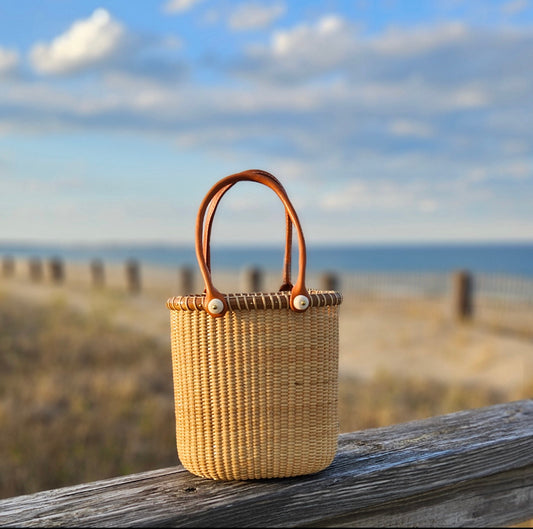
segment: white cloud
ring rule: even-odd
[[[380,53],[393,56],[425,53],[432,49],[441,48],[450,44],[454,45],[468,38],[468,28],[463,22],[452,22],[434,26],[430,26],[406,29],[392,28],[370,41],[372,49]]]
[[[494,186],[505,186],[509,188],[516,185],[527,185],[533,182],[533,165],[529,159],[518,157],[516,158],[499,158],[484,164],[481,159],[469,168],[465,166],[462,174],[455,179],[455,189],[457,193],[464,193],[481,196],[480,193],[484,190],[490,189]],[[517,202],[520,202],[517,197]]]
[[[242,75],[260,82],[303,83],[332,72],[350,69],[350,65],[357,61],[360,54],[356,28],[343,17],[334,14],[321,17],[313,24],[301,24],[289,29],[275,31],[267,45],[254,45],[249,47],[240,67],[235,68]]]
[[[17,51],[5,48],[0,47],[0,75],[12,72],[17,66],[19,62],[19,55]]]
[[[229,25],[231,29],[238,30],[245,30],[260,29],[268,26],[281,16],[286,12],[286,6],[283,4],[278,4],[268,5],[256,3],[245,3],[238,6],[229,18]]]
[[[533,164],[529,161],[522,160],[518,160],[510,163],[504,168],[503,173],[507,176],[512,179],[519,180],[531,179],[533,176]]]
[[[432,213],[438,210],[438,204],[436,200],[430,199],[421,199],[420,201],[419,199],[417,206],[419,211],[423,213]]]
[[[436,198],[430,195],[429,185],[425,182],[384,180],[374,181],[359,178],[355,178],[339,189],[325,194],[320,204],[324,210],[352,211],[357,210],[370,211],[389,211],[414,210],[424,213],[432,213],[438,209],[438,204]]]
[[[273,34],[269,43],[251,46],[246,51],[246,55],[235,70],[244,77],[260,82],[304,84],[329,77],[344,78],[357,85],[375,82],[386,84],[402,80],[419,80],[431,85],[456,89],[462,84],[468,84],[468,92],[464,92],[458,103],[470,107],[485,105],[487,89],[494,80],[507,91],[513,89],[522,90],[519,84],[524,81],[524,73],[533,59],[533,34],[530,29],[513,29],[481,30],[470,27],[463,23],[441,23],[413,29],[389,29],[372,36],[364,35],[351,21],[334,14],[320,18],[313,24],[301,24]]]
[[[465,86],[460,88],[451,95],[451,101],[459,108],[473,108],[485,106],[489,104],[489,97],[486,90],[479,87]]]
[[[89,18],[77,21],[64,33],[55,38],[52,42],[36,44],[31,51],[30,57],[36,69],[43,73],[61,74],[77,71],[92,66],[103,64],[113,58],[121,51],[125,37],[125,28],[111,16],[105,9],[100,8],[95,10]]]
[[[530,7],[530,3],[529,0],[510,0],[502,5],[501,9],[504,14],[509,15],[515,15],[521,13]]]
[[[352,22],[336,14],[329,14],[318,19],[315,24],[301,24],[289,29],[275,32],[268,45],[250,47],[248,51],[249,61],[243,63],[242,73],[250,77],[255,75],[259,78],[285,82],[303,82],[334,71],[358,81],[364,79],[368,81],[375,79],[391,80],[401,76],[422,74],[441,75],[441,70],[449,71],[450,56],[458,55],[471,43],[472,33],[465,24],[457,22],[410,29],[391,28],[375,36],[365,37]],[[440,62],[441,68],[435,66]]]
[[[310,63],[317,62],[326,66],[336,63],[345,58],[353,50],[354,40],[353,30],[343,17],[335,15],[327,15],[318,20],[314,26],[303,24],[289,30],[274,32],[271,43],[271,53],[278,58],[289,57],[293,59],[305,61]]]
[[[163,10],[168,13],[172,14],[185,12],[191,9],[198,4],[204,0],[169,0],[163,5]]]
[[[527,141],[520,139],[508,139],[503,142],[502,147],[502,151],[507,155],[520,155],[529,152],[529,146]]]
[[[389,125],[389,130],[393,135],[401,137],[407,137],[428,138],[433,136],[433,129],[429,124],[424,122],[406,119],[399,119],[392,121]]]

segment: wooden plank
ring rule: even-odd
[[[309,524],[308,527],[480,527],[499,527],[533,518],[533,466],[528,466],[519,469],[488,476],[418,494],[411,497],[360,510],[338,517],[322,520],[317,524]],[[514,513],[516,518],[509,517]]]
[[[0,500],[0,526],[54,526],[115,527],[119,526],[204,527],[386,526],[405,527],[417,525],[432,526],[490,526],[517,523],[533,517],[533,400],[526,400],[436,417],[388,427],[340,435],[338,453],[332,465],[320,474],[295,478],[240,482],[217,482],[193,476],[180,466],[18,497]]]

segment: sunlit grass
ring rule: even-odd
[[[114,476],[173,465],[177,462],[174,437],[173,397],[169,351],[153,339],[111,327],[104,319],[84,316],[58,303],[45,308],[26,307],[3,297],[0,301],[0,461],[0,496],[4,497]]]

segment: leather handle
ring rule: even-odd
[[[236,182],[226,186],[215,195],[210,203],[206,213],[203,234],[203,251],[207,266],[211,272],[211,263],[210,244],[212,229],[213,219],[220,201],[229,189],[235,185]],[[285,211],[286,223],[286,233],[285,252],[283,264],[283,273],[282,284],[279,289],[281,291],[287,291],[292,289],[293,285],[291,281],[292,238],[292,222],[287,211]],[[251,171],[269,178],[278,185],[281,190],[287,195],[286,191],[280,181],[273,174],[260,170],[251,170]]]
[[[250,181],[262,184],[273,190],[281,200],[292,225],[296,228],[298,240],[299,262],[297,281],[291,290],[290,301],[290,308],[297,312],[304,312],[309,307],[309,297],[305,285],[306,259],[306,248],[305,241],[298,216],[283,187],[276,178],[269,174],[262,174],[265,172],[254,170],[248,170],[225,177],[215,184],[209,191],[202,202],[197,215],[196,226],[195,246],[197,259],[205,285],[205,310],[214,317],[221,317],[227,310],[227,305],[223,295],[214,287],[206,257],[209,253],[209,242],[204,246],[204,234],[210,235],[209,221],[204,227],[207,209],[217,195],[219,200],[235,183],[242,181]],[[215,200],[214,209],[219,203]],[[212,220],[214,210],[210,217]]]

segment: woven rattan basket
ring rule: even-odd
[[[171,335],[177,446],[180,462],[193,474],[219,480],[240,480],[294,476],[318,472],[330,465],[336,452],[338,429],[337,401],[338,385],[338,311],[342,298],[339,292],[307,290],[305,286],[306,252],[304,238],[297,215],[283,187],[275,177],[262,171],[251,170],[226,177],[213,186],[204,199],[198,214],[196,229],[196,254],[205,285],[204,294],[172,297],[166,302],[171,314]],[[243,180],[254,181],[272,188],[284,204],[287,217],[287,238],[283,284],[279,292],[270,293],[222,294],[212,284],[209,259],[209,243],[212,219],[220,198],[236,183]],[[298,236],[299,258],[299,277],[293,287],[290,281],[291,228],[294,224]]]

